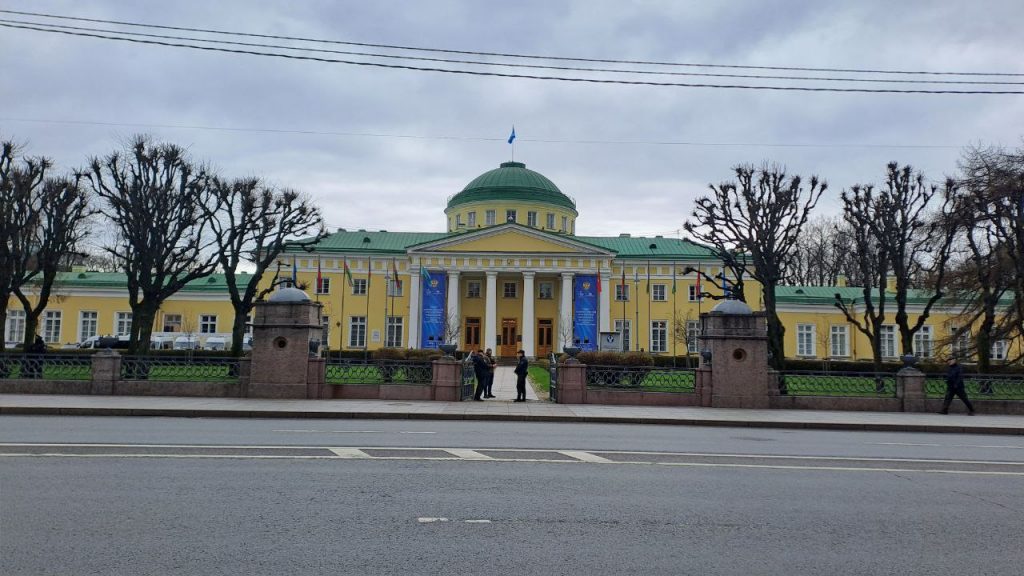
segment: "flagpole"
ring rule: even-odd
[[[346,290],[344,287],[347,283],[344,269],[347,268],[347,259],[343,259],[343,270],[342,279],[343,283],[341,287],[340,311],[339,312],[340,317],[339,324],[339,334],[340,340],[338,349],[341,350],[345,348],[345,344],[344,331],[346,323],[345,314],[345,294]]]
[[[639,309],[638,286],[639,279],[638,276],[638,272],[634,268],[634,292],[637,296],[634,301],[635,303],[635,320],[633,333],[634,339],[634,351],[639,351],[639,339],[637,331],[639,328]]]
[[[622,328],[620,338],[624,339],[625,333],[625,328],[627,320],[627,312],[626,307],[627,299],[625,294],[627,285],[625,275],[625,265],[623,261],[621,268],[621,276],[622,298]],[[620,349],[624,350],[622,346],[623,343],[620,339]]]
[[[370,332],[369,315],[372,272],[372,258],[368,257],[367,260],[367,275],[366,298],[366,304],[364,328],[364,360],[368,355],[368,349]]]
[[[677,282],[676,275],[676,267],[674,262],[673,265],[673,282],[672,286],[673,302],[673,314],[672,321],[673,319],[672,328],[673,332],[672,339],[673,345],[672,349],[673,359],[673,366],[675,366],[677,353],[677,339],[675,334],[677,319],[677,306],[676,283]]]

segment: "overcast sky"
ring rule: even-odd
[[[788,92],[589,84],[429,73],[207,52],[0,28],[0,137],[28,143],[28,152],[47,155],[68,169],[114,149],[129,135],[142,131],[184,145],[228,175],[254,175],[310,193],[324,209],[329,226],[410,231],[443,231],[445,199],[512,154],[506,139],[513,122],[517,132],[515,158],[547,176],[577,201],[581,235],[658,234],[675,236],[707,184],[729,178],[731,165],[769,160],[784,164],[790,173],[821,176],[831,185],[820,212],[836,214],[839,191],[853,184],[880,180],[887,160],[910,163],[936,180],[954,172],[961,146],[978,143],[1020,146],[1024,123],[1024,95],[924,95]],[[439,1],[183,1],[167,2],[2,0],[0,8],[149,23],[362,42],[494,52],[745,65],[1024,73],[1024,3],[1017,0],[979,2],[863,0],[855,2],[796,1],[533,1],[527,2]],[[655,77],[655,81],[773,84],[757,80]],[[1021,85],[973,88],[1022,90]],[[295,134],[275,130],[350,134]],[[41,20],[2,14],[0,19]],[[229,131],[197,127],[265,130]]]

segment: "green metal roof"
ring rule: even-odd
[[[615,252],[617,258],[632,259],[671,258],[682,258],[704,260],[719,260],[712,250],[706,247],[688,240],[683,239],[659,237],[639,237],[627,236],[607,237],[575,236],[571,238]]]
[[[358,230],[354,231],[340,230],[324,238],[312,248],[319,252],[358,253],[383,253],[404,254],[409,246],[441,239],[454,234],[433,232],[395,232]],[[304,241],[286,246],[285,252],[292,253],[302,253],[307,251],[299,245]]]
[[[777,303],[808,304],[819,304],[832,305],[835,301],[835,294],[840,294],[844,301],[848,302],[855,299],[859,301],[863,301],[864,296],[862,287],[803,286],[778,286],[775,291]],[[925,305],[934,292],[922,290],[910,289],[908,293],[908,303]],[[895,306],[895,292],[886,291],[886,304]],[[877,290],[873,290],[873,295],[877,294]]]
[[[54,287],[111,289],[127,289],[127,277],[125,273],[95,272],[59,272]],[[207,277],[195,280],[187,284],[182,290],[186,292],[227,292],[227,285],[224,274],[214,274]],[[239,274],[239,279],[247,277],[251,280],[253,276],[245,274]]]
[[[559,206],[576,211],[575,202],[559,190],[553,182],[541,174],[526,168],[523,162],[504,162],[498,168],[484,173],[473,180],[460,192],[450,198],[447,205],[448,209],[458,205],[474,202],[504,200],[538,202]]]

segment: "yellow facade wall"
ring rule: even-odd
[[[528,213],[532,211],[537,213],[537,223],[535,228],[552,232],[563,232],[574,235],[576,215],[573,211],[566,208],[541,203],[494,201],[492,202],[477,202],[462,204],[445,211],[447,219],[447,228],[450,233],[459,230],[473,230],[486,227],[486,210],[495,210],[495,225],[505,224],[506,210],[516,210],[516,222],[523,225],[528,225]],[[553,214],[555,220],[553,229],[547,226],[547,217],[549,213]],[[469,214],[476,212],[476,221],[474,226],[469,226]],[[562,217],[567,218],[567,226],[564,231],[561,225]],[[462,227],[457,226],[457,218],[461,218]]]

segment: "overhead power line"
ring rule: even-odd
[[[339,131],[326,131],[291,129],[194,125],[95,121],[79,120],[24,118],[0,118],[0,122],[46,123],[51,124],[160,129],[174,129],[229,132],[331,136],[463,141],[506,141],[507,137],[460,136],[454,135],[424,135]],[[652,140],[551,139],[541,138],[517,137],[520,142],[551,144],[623,145],[710,147],[814,148],[917,149],[961,149],[963,145],[857,143],[789,143],[731,142]]]
[[[243,32],[215,29],[175,26],[105,19],[91,18],[34,12],[0,9],[0,13],[84,22],[100,23],[136,27],[280,40],[286,40],[385,49],[521,59],[638,65],[759,70],[860,73],[907,75],[999,76],[1024,77],[1024,73],[1008,72],[984,72],[870,69],[827,67],[808,67],[695,63],[660,61],[593,58],[461,50],[346,41],[327,39]]]
[[[16,20],[0,19],[0,23],[25,25],[67,30],[73,30],[136,37],[152,38],[260,48],[335,54],[398,60],[420,61],[528,69],[537,69],[584,72],[667,76],[704,77],[839,82],[917,84],[990,85],[1024,85],[1024,81],[990,80],[938,80],[838,77],[795,76],[761,74],[738,74],[602,68],[543,65],[474,60],[399,55],[273,44],[246,42],[135,32],[98,28],[40,23]]]
[[[563,76],[516,74],[503,72],[427,67],[328,58],[197,45],[149,39],[134,38],[52,28],[48,28],[43,25],[25,25],[0,22],[1,27],[143,44],[235,54],[241,54],[285,59],[392,69],[464,75],[612,85],[622,85],[756,90],[783,91],[867,93],[916,94],[999,95],[1024,94],[1023,90],[959,90],[872,88],[758,85],[668,82]]]

